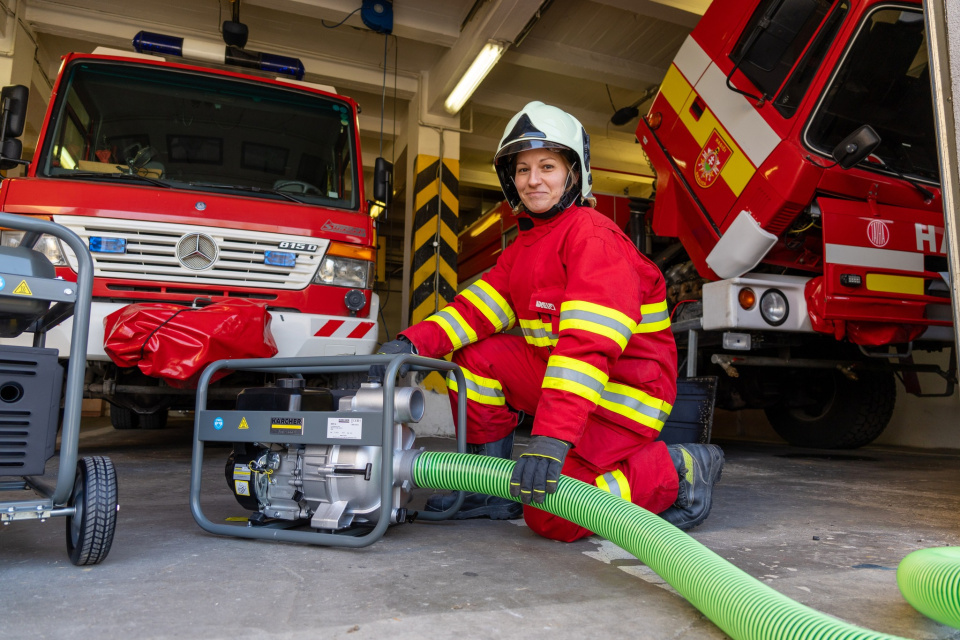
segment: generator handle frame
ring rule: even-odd
[[[0,227],[25,231],[25,238],[47,234],[56,237],[70,247],[77,259],[77,281],[74,287],[67,287],[61,295],[57,295],[56,300],[60,302],[72,302],[72,333],[64,394],[64,406],[57,481],[52,493],[51,503],[58,508],[66,505],[74,487],[78,454],[86,355],[91,308],[94,269],[92,258],[88,248],[77,234],[63,226],[51,221],[19,215],[0,213]],[[27,278],[27,282],[50,282],[49,278]],[[64,285],[73,285],[69,281],[63,280]],[[73,292],[67,293],[68,288],[75,288]]]
[[[302,357],[223,360],[215,361],[206,367],[198,383],[194,427],[194,445],[191,466],[190,501],[191,513],[199,526],[209,533],[253,539],[265,539],[321,545],[357,548],[369,546],[381,538],[389,526],[393,508],[394,466],[394,397],[397,375],[401,366],[408,365],[412,371],[439,371],[452,372],[457,381],[458,389],[466,389],[466,381],[459,366],[451,362],[408,354],[391,355]],[[214,373],[223,369],[299,375],[329,373],[367,372],[371,365],[385,365],[383,387],[383,412],[381,442],[382,456],[380,480],[381,516],[372,530],[362,535],[221,524],[212,522],[204,513],[200,504],[204,447],[201,428],[201,412],[207,413],[207,391]],[[466,450],[466,393],[459,393],[457,399],[457,448],[461,454]],[[457,500],[450,508],[440,513],[420,512],[417,519],[432,520],[444,520],[459,511],[464,499],[464,492],[459,492]]]

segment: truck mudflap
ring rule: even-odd
[[[945,247],[942,212],[822,197],[817,200],[822,214],[824,274],[810,283],[807,293],[814,329],[864,345],[875,345],[913,340],[931,326],[951,326],[949,315],[942,312],[950,303],[949,286],[945,279]]]
[[[377,320],[379,313],[379,298],[377,294],[372,294],[367,316],[350,317],[301,313],[293,311],[271,311],[271,329],[277,348],[276,357],[330,356],[337,355],[368,355],[373,353],[378,345],[379,329]],[[103,347],[105,320],[108,315],[126,306],[121,303],[95,302],[91,305],[90,326],[87,354],[87,361],[111,361]],[[58,349],[61,354],[68,354],[72,327],[72,317],[47,333],[45,346]],[[5,344],[32,345],[31,336],[22,335],[17,338],[3,340]]]

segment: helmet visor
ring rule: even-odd
[[[543,149],[552,150],[560,152],[571,152],[570,148],[566,146],[552,141],[532,139],[524,139],[505,144],[496,154],[494,160],[494,164],[497,165],[507,160],[511,157],[524,151],[532,149]]]

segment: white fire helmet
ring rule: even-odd
[[[494,159],[494,164],[503,192],[511,207],[515,209],[522,203],[514,181],[515,155],[529,149],[539,148],[554,149],[563,153],[571,162],[573,174],[580,176],[578,192],[575,183],[565,192],[560,201],[548,214],[552,216],[564,210],[581,197],[593,206],[594,201],[592,194],[592,178],[590,167],[589,137],[582,125],[576,118],[560,109],[537,101],[529,103],[508,122]]]

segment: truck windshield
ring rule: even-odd
[[[906,175],[939,183],[937,147],[924,21],[921,11],[887,6],[874,11],[864,20],[815,112],[806,131],[805,140],[810,147],[828,155],[841,140],[863,124],[870,124],[883,140],[874,154],[883,164]],[[875,159],[867,159],[861,167],[879,166]]]
[[[359,208],[352,109],[346,102],[300,90],[184,70],[133,64],[79,61],[67,71],[54,108],[49,130],[38,161],[38,176],[153,184],[185,189],[230,192],[352,209]]]

